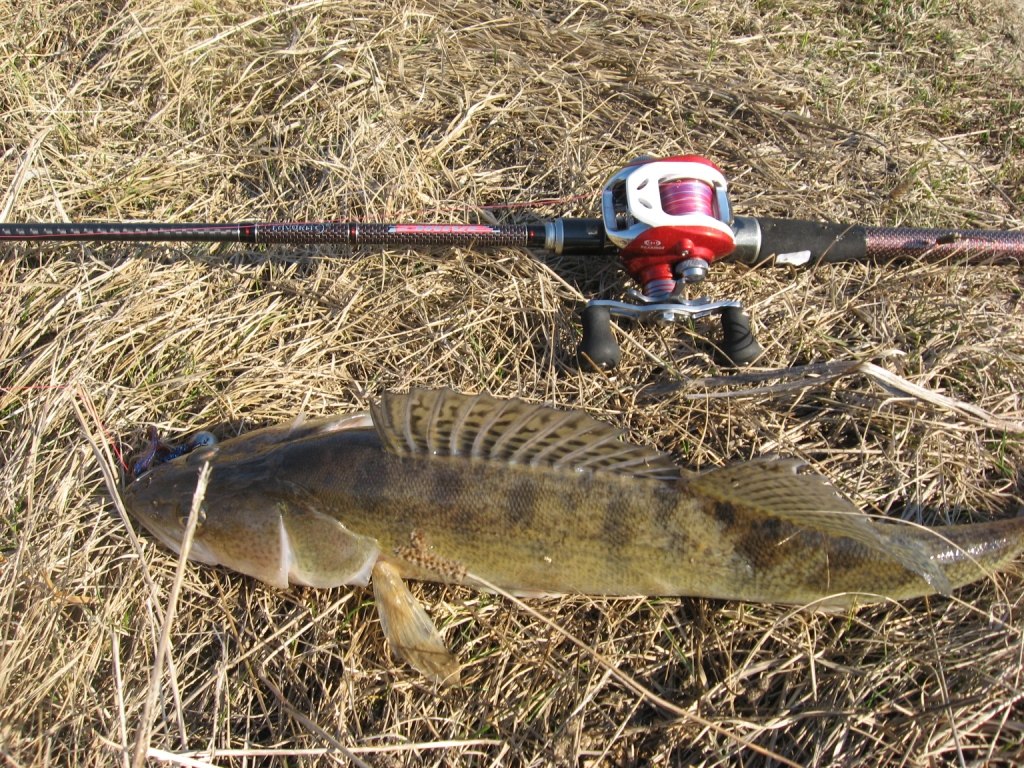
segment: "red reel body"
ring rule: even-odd
[[[628,272],[643,288],[643,293],[653,298],[673,293],[678,277],[688,282],[698,282],[706,273],[708,265],[733,251],[735,244],[725,177],[713,163],[699,156],[687,155],[630,164],[609,179],[602,194],[602,209],[607,237],[620,249],[620,257]],[[679,264],[685,265],[680,275]]]

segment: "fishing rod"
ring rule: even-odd
[[[0,241],[44,241],[221,242],[257,244],[324,244],[426,247],[522,247],[570,255],[603,255],[616,250],[625,269],[640,288],[627,290],[627,301],[591,299],[582,311],[582,337],[577,356],[583,368],[611,370],[620,363],[620,350],[611,330],[611,318],[627,318],[645,322],[672,323],[717,316],[723,329],[718,347],[726,364],[750,364],[763,351],[751,332],[749,317],[738,300],[684,297],[686,286],[703,283],[713,263],[738,262],[754,267],[775,265],[802,268],[840,262],[882,263],[898,259],[942,260],[962,257],[971,262],[1024,262],[1024,232],[1014,231],[878,227],[792,219],[733,216],[725,174],[710,160],[693,154],[660,159],[640,158],[609,177],[601,192],[601,218],[558,218],[520,225],[398,223],[392,224],[351,221],[202,223],[30,223],[0,224]]]

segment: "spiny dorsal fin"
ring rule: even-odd
[[[498,399],[485,394],[465,395],[449,389],[436,390],[414,390],[406,394],[387,393],[373,410],[374,426],[388,451],[402,455],[460,456],[514,464],[589,471],[611,472],[649,479],[677,480],[681,472],[669,456],[653,449],[624,442],[621,431],[582,412],[560,410],[515,399]]]
[[[919,575],[940,593],[947,594],[953,589],[943,570],[930,559],[926,551],[911,541],[897,541],[886,532],[887,526],[875,524],[866,514],[840,495],[823,476],[815,473],[799,473],[802,462],[788,458],[745,462],[709,471],[688,481],[688,487],[704,497],[746,508],[781,519],[795,526],[812,530],[833,537],[845,537],[892,558],[908,570]]]

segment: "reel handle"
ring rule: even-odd
[[[704,299],[688,304],[660,304],[641,306],[608,301],[592,301],[582,310],[582,339],[577,350],[577,362],[584,371],[609,371],[615,369],[621,360],[621,353],[611,329],[611,317],[615,315],[643,321],[650,318],[663,322],[673,322],[686,318],[694,319],[718,315],[722,325],[722,339],[718,349],[720,363],[730,367],[739,367],[752,362],[764,351],[752,333],[749,317],[742,307],[733,302],[721,302],[714,304]]]
[[[763,349],[753,335],[750,325],[749,315],[740,307],[727,307],[721,310],[721,318],[723,337],[720,347],[727,364],[736,367],[751,363],[762,353]]]

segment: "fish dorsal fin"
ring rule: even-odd
[[[521,465],[625,474],[634,477],[664,480],[677,480],[681,472],[669,456],[653,449],[624,442],[621,431],[580,411],[565,411],[516,399],[498,399],[486,394],[466,395],[447,389],[413,390],[407,394],[387,393],[373,410],[374,425],[387,450],[400,455],[458,456]]]
[[[762,459],[711,470],[688,481],[688,487],[705,498],[775,517],[793,525],[833,537],[846,537],[895,560],[908,570],[919,575],[937,591],[947,595],[953,588],[941,568],[931,560],[927,552],[912,541],[893,538],[886,530],[890,526],[877,524],[851,502],[839,494],[823,476],[812,472],[800,472],[804,462],[790,459]]]

